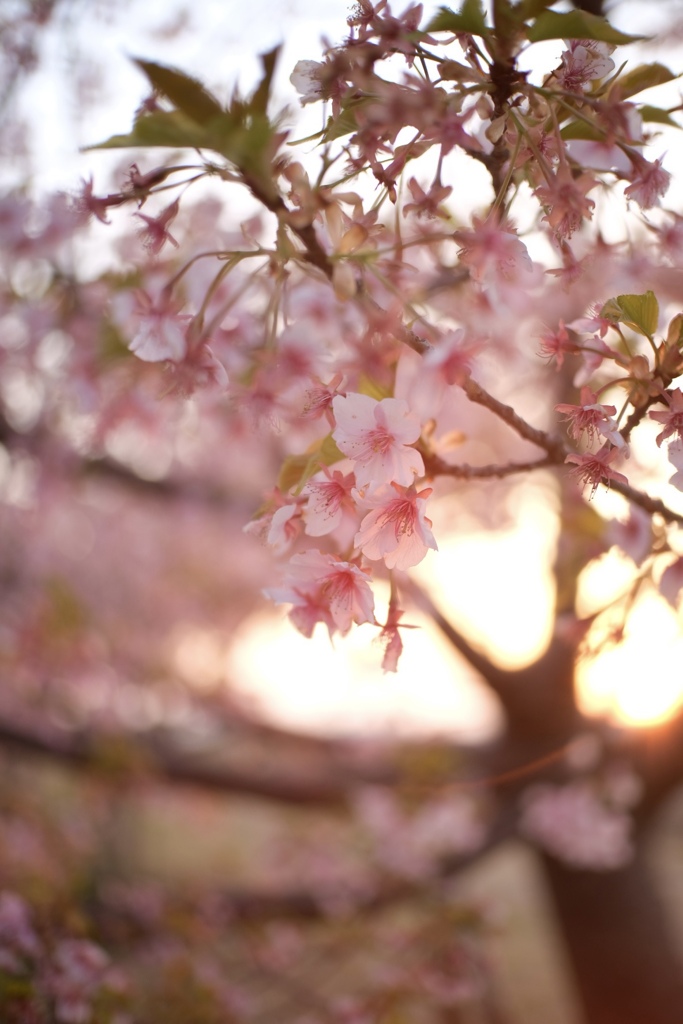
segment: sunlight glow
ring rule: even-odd
[[[647,726],[666,720],[683,705],[683,677],[680,667],[683,662],[683,637],[678,616],[663,598],[652,592],[646,592],[639,599],[630,615],[625,638],[619,646],[605,650],[590,661],[579,662],[577,680],[579,707],[585,714],[606,716],[617,723],[634,726]],[[599,640],[607,634],[604,628]]]
[[[546,648],[550,638],[554,608],[554,599],[551,569],[557,527],[554,516],[542,502],[537,501],[534,487],[528,486],[510,498],[516,523],[504,530],[478,530],[457,535],[449,534],[446,523],[454,518],[454,501],[445,500],[434,508],[434,523],[439,539],[439,551],[436,557],[431,556],[415,570],[415,576],[439,606],[474,644],[480,645],[496,664],[513,669],[532,663]]]
[[[384,674],[381,670],[381,647],[372,641],[374,631],[362,626],[332,643],[319,626],[311,639],[304,638],[280,613],[268,611],[250,619],[243,627],[228,656],[227,666],[231,689],[254,704],[267,717],[289,727],[330,734],[389,733],[407,735],[446,735],[473,742],[490,739],[500,728],[500,713],[494,697],[466,670],[457,663],[448,645],[427,621],[411,614],[409,622],[422,628],[404,631],[405,648],[397,674]]]

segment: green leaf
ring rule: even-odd
[[[447,7],[442,7],[426,27],[427,33],[440,31],[458,33],[468,33],[481,36],[485,36],[490,30],[486,23],[484,7],[480,0],[464,0],[460,10],[456,12]]]
[[[373,379],[362,373],[359,379],[357,387],[359,393],[366,395],[380,401],[385,398],[392,397],[393,391],[389,388],[380,384]]]
[[[651,290],[641,295],[619,295],[617,300],[624,314],[622,321],[625,325],[648,337],[652,337],[657,329],[659,316],[659,307],[657,298]]]
[[[678,313],[672,320],[669,325],[667,334],[666,343],[666,348],[675,348],[679,350],[683,350],[683,313]]]
[[[249,105],[251,110],[258,113],[265,114],[270,96],[272,84],[272,80],[274,72],[281,49],[279,45],[266,53],[261,55],[261,61],[264,73],[262,78],[252,96]]]
[[[651,338],[657,329],[659,314],[658,300],[653,292],[650,290],[642,294],[624,294],[608,301],[601,310],[601,316],[613,321],[622,323],[627,327],[646,337]]]
[[[562,127],[560,134],[564,140],[571,140],[575,139],[595,141],[600,141],[604,139],[606,134],[605,130],[596,125],[590,124],[583,121],[573,121]]]
[[[101,143],[85,147],[86,151],[96,149],[110,149],[135,147],[207,148],[207,134],[200,125],[179,111],[174,111],[159,111],[144,115],[138,118],[129,134],[113,136]]]
[[[645,90],[673,80],[678,77],[665,66],[656,62],[655,63],[638,65],[626,74],[619,78],[616,83],[621,98],[626,99]]]
[[[199,81],[178,70],[162,65],[133,57],[135,63],[144,73],[154,88],[172,102],[176,108],[199,125],[204,125],[223,112],[223,108]]]
[[[295,494],[299,494],[302,489],[311,477],[320,470],[321,466],[329,466],[341,460],[345,457],[339,449],[330,432],[322,441],[315,445],[305,454],[290,456],[284,462],[278,478],[277,485],[280,490],[285,493],[293,490]]]
[[[555,0],[523,0],[518,6],[519,13],[523,22],[537,17],[555,2]]]
[[[358,128],[356,117],[356,112],[360,107],[368,105],[372,100],[368,97],[363,97],[358,99],[354,99],[344,104],[343,108],[340,114],[335,118],[329,117],[324,137],[326,142],[330,142],[356,131]]]
[[[617,45],[638,41],[648,37],[629,35],[616,29],[604,18],[583,11],[577,10],[565,13],[546,10],[533,22],[528,31],[529,42],[536,42],[553,39],[590,39]]]
[[[643,105],[638,107],[642,120],[649,123],[653,122],[663,124],[679,129],[683,126],[670,116],[669,112],[659,107],[648,105]]]

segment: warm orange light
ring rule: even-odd
[[[227,654],[205,637],[186,637],[176,650],[179,663],[200,661],[201,673],[227,676],[238,691],[259,703],[265,714],[289,727],[335,733],[393,731],[407,733],[444,732],[474,740],[492,735],[500,725],[500,712],[495,700],[429,621],[411,612],[408,620],[421,628],[404,632],[405,649],[397,675],[381,673],[381,649],[372,641],[378,630],[363,625],[332,644],[320,625],[311,641],[303,637],[289,623],[281,610],[269,609],[245,622]],[[448,500],[434,506],[434,529],[440,545],[414,571],[414,576],[454,624],[496,662],[512,669],[534,661],[548,644],[554,609],[552,566],[557,523],[554,512],[529,489],[519,499],[517,525],[505,531],[481,531],[448,536],[456,511]],[[581,709],[587,715],[604,716],[626,725],[646,725],[665,720],[683,704],[683,635],[677,614],[653,590],[642,594],[631,611],[624,642],[578,665],[578,696]],[[580,615],[589,616],[629,590],[636,570],[632,561],[614,549],[586,569],[580,581]],[[605,614],[592,638],[595,648],[619,620],[618,603],[612,616]],[[379,588],[377,613],[381,618],[388,596]]]
[[[619,646],[607,650],[578,667],[578,691],[580,707],[585,714],[602,715],[627,725],[645,726],[666,720],[683,705],[683,639],[678,618],[665,600],[652,591],[640,598],[630,615],[625,638]]]

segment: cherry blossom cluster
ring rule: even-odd
[[[130,1019],[112,1005],[112,1012],[100,1017],[103,1011],[97,1008],[104,994],[120,992],[123,982],[121,972],[113,968],[109,957],[101,947],[86,939],[64,938],[47,948],[35,927],[28,904],[15,892],[3,891],[0,895],[0,988],[4,989],[7,978],[11,978],[18,993],[26,989],[24,1004],[26,1019],[44,1020],[39,1007],[50,1006],[56,1024],[82,1024],[93,1019],[93,1014],[98,1013],[98,1019],[115,1020],[120,1024]]]
[[[438,548],[425,510],[431,487],[418,488],[418,480],[424,476],[426,466],[416,444],[421,436],[421,423],[404,400],[395,398],[376,399],[361,393],[331,394],[328,410],[333,426],[331,436],[350,471],[324,468],[307,481],[296,497],[282,496],[284,504],[255,524],[273,547],[282,552],[289,548],[301,529],[307,537],[328,537],[335,545],[335,551],[347,551],[346,558],[314,548],[292,555],[282,587],[269,589],[268,594],[275,602],[292,604],[290,619],[308,637],[318,622],[325,623],[330,633],[347,633],[353,623],[377,623],[367,561],[382,563],[388,570],[406,570],[420,563],[429,550]],[[400,613],[393,603],[381,633],[386,643],[385,668],[395,668],[400,648],[398,621]]]
[[[118,190],[101,197],[84,181],[76,210],[105,222],[122,207],[133,207],[139,246],[158,271],[142,290],[119,289],[110,307],[113,327],[150,372],[163,367],[162,393],[227,402],[228,416],[241,432],[266,424],[282,432],[285,464],[277,486],[249,529],[289,561],[281,585],[267,590],[306,636],[322,621],[331,634],[369,623],[379,628],[387,648],[385,667],[394,668],[400,650],[398,577],[437,546],[425,508],[438,476],[504,476],[530,467],[567,464],[593,495],[600,484],[612,484],[652,515],[655,507],[623,470],[633,431],[659,402],[672,410],[664,434],[677,473],[681,473],[676,418],[680,346],[675,329],[658,348],[654,292],[599,301],[615,291],[615,280],[636,278],[642,255],[604,246],[594,227],[600,187],[620,189],[632,215],[648,210],[652,269],[674,253],[677,218],[660,207],[671,177],[660,159],[647,160],[650,123],[675,123],[667,110],[637,104],[638,93],[674,77],[663,65],[624,70],[614,59],[616,41],[629,42],[601,19],[584,22],[594,37],[566,37],[558,60],[537,80],[516,68],[523,46],[544,38],[562,39],[554,25],[526,15],[501,43],[478,4],[439,13],[421,29],[422,5],[412,5],[398,17],[385,0],[362,0],[348,19],[348,36],[317,61],[299,61],[290,78],[305,105],[326,102],[329,118],[318,135],[319,160],[295,159],[279,123],[265,116],[275,54],[263,56],[264,76],[254,95],[223,106],[198,82],[171,69],[138,60],[154,91],[140,107],[130,136],[117,136],[106,145],[142,145],[150,132],[168,133],[169,145],[184,146],[176,113],[195,123],[191,144],[202,160],[143,168],[133,163]],[[542,337],[541,351],[561,368],[566,357],[582,358],[574,377],[580,400],[558,402],[554,411],[568,420],[570,445],[558,440],[552,420],[541,431],[491,394],[523,361],[539,373],[527,339],[556,318],[558,305],[566,316]],[[212,232],[211,249],[185,243],[182,212],[186,194],[196,181],[206,179],[244,187],[264,210],[237,233]],[[479,425],[457,403],[460,389],[546,454],[535,463],[498,452],[490,465],[457,465],[443,438],[476,438]],[[457,150],[485,169],[494,191],[488,210],[466,209],[448,181],[450,155]],[[515,222],[516,205],[525,188],[537,207],[532,232],[544,233],[555,256],[548,267],[534,260]],[[391,573],[391,601],[383,622],[376,618],[372,578]],[[227,127],[238,125],[258,157],[233,144]],[[605,390],[626,388],[625,402],[602,401]],[[605,249],[598,273],[593,246]],[[662,279],[663,301],[672,288]]]

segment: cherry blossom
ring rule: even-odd
[[[58,944],[49,976],[48,988],[55,1005],[56,1020],[62,1024],[82,1024],[92,1018],[92,1003],[101,988],[107,981],[107,971],[110,961],[105,951],[93,943],[85,940],[65,939]]]
[[[683,437],[678,437],[669,443],[667,453],[669,462],[675,467],[676,471],[668,482],[679,490],[683,491]]]
[[[431,521],[425,515],[426,501],[433,491],[430,487],[417,492],[414,487],[406,488],[394,482],[389,486],[368,495],[357,494],[359,504],[372,509],[363,519],[355,539],[356,545],[370,561],[383,559],[388,569],[407,569],[421,562],[430,548],[437,551],[437,543],[431,531]]]
[[[680,440],[683,436],[683,392],[677,388],[665,395],[669,406],[668,410],[662,411],[650,411],[649,416],[664,426],[664,430],[659,433],[655,441],[659,447],[666,438],[674,435]]]
[[[609,55],[614,51],[614,46],[592,40],[571,39],[567,43],[567,48],[562,55],[560,68],[553,73],[563,88],[570,92],[579,92],[585,89],[590,82],[604,77],[611,73],[615,68],[614,62]]]
[[[659,200],[668,190],[672,174],[662,167],[663,157],[649,163],[645,158],[632,156],[631,158],[634,165],[634,173],[631,177],[631,183],[625,190],[626,197],[635,201],[645,210],[649,209],[659,204]]]
[[[283,587],[269,589],[266,594],[278,604],[290,602],[294,606],[289,614],[292,621],[303,634],[310,637],[317,621],[325,622],[331,634],[337,629],[344,636],[354,623],[374,622],[374,598],[369,583],[369,575],[357,565],[317,550],[309,550],[293,556],[288,565]]]
[[[573,354],[579,351],[577,344],[573,341],[563,321],[560,320],[556,331],[548,330],[540,336],[540,354],[556,362],[558,371],[563,365],[566,354]]]
[[[307,483],[302,492],[302,497],[307,498],[303,513],[306,533],[311,536],[322,536],[337,532],[340,546],[351,542],[358,526],[358,515],[352,493],[355,483],[354,473],[345,474],[337,470],[331,471],[324,466],[322,474],[313,478]]]
[[[179,314],[178,305],[167,295],[162,295],[156,304],[147,293],[141,292],[138,296],[138,309],[137,328],[130,344],[130,350],[140,359],[146,362],[159,362],[168,360],[179,363],[185,356],[187,351],[186,328],[190,318]]]
[[[323,78],[325,71],[325,64],[317,61],[309,60],[299,60],[295,66],[289,79],[301,96],[302,104],[315,102],[324,98],[325,94],[323,83]]]
[[[18,974],[24,971],[27,959],[36,959],[41,955],[42,947],[32,923],[29,908],[25,901],[15,893],[3,890],[0,894],[0,972],[4,971]]]
[[[169,232],[168,227],[178,214],[179,210],[179,200],[175,200],[170,204],[157,216],[153,217],[138,212],[134,215],[144,221],[145,225],[141,233],[144,247],[153,257],[158,255],[166,242],[170,242],[174,247],[178,248],[178,242]]]
[[[405,613],[399,608],[397,593],[393,592],[388,606],[386,622],[382,627],[378,640],[384,645],[384,654],[382,662],[382,668],[384,672],[397,672],[398,663],[403,650],[403,643],[400,634],[400,629],[412,629],[417,628],[400,621]]]
[[[579,405],[559,404],[555,407],[556,411],[563,413],[569,422],[568,430],[571,436],[578,440],[586,432],[590,442],[594,441],[597,435],[601,435],[611,442],[615,447],[624,448],[625,443],[613,418],[616,413],[616,407],[599,404],[596,396],[589,387],[582,387]]]
[[[353,461],[356,483],[359,489],[374,488],[393,482],[409,486],[416,476],[424,475],[424,463],[421,454],[409,445],[419,439],[421,429],[419,421],[402,399],[386,398],[379,401],[363,394],[350,393],[345,396],[336,396],[332,403],[336,425],[333,436],[340,450]]]
[[[468,267],[474,280],[485,286],[493,286],[503,281],[513,281],[523,273],[532,271],[532,262],[525,244],[507,224],[498,222],[494,219],[486,221],[474,216],[472,230],[459,230],[453,233],[455,240],[461,246],[459,256],[462,263]]]
[[[591,498],[595,493],[599,484],[604,482],[608,487],[611,480],[625,484],[629,483],[626,476],[612,468],[611,463],[621,455],[618,448],[605,445],[597,453],[579,454],[571,454],[566,456],[565,462],[575,464],[575,469],[571,471],[580,478],[585,484],[590,486]]]
[[[630,816],[617,807],[611,807],[600,799],[588,782],[578,781],[561,786],[547,784],[532,786],[525,792],[520,825],[523,832],[560,859],[576,867],[600,871],[614,869],[629,862],[633,851],[631,837],[632,826]]]
[[[93,191],[94,185],[92,176],[87,180],[82,180],[81,191],[75,200],[77,208],[81,209],[92,215],[102,223],[106,224],[110,223],[107,214],[110,207],[114,205],[119,205],[124,201],[124,197],[120,196],[113,196],[101,197],[95,196]]]
[[[305,403],[302,413],[303,417],[315,419],[325,416],[333,427],[334,425],[334,417],[332,411],[332,402],[335,396],[340,393],[338,389],[342,386],[344,378],[342,374],[336,373],[327,385],[319,381],[306,390]]]
[[[683,589],[683,558],[679,557],[663,571],[659,584],[659,590],[673,608],[677,610],[679,602],[680,594]]]
[[[298,502],[283,505],[275,511],[270,519],[270,525],[266,538],[267,542],[272,548],[275,554],[282,555],[289,550],[301,531],[301,508]]]
[[[443,186],[438,181],[434,181],[427,192],[422,188],[415,178],[411,178],[407,185],[412,197],[412,202],[404,204],[403,211],[404,215],[414,212],[419,217],[437,218],[448,219],[448,213],[440,205],[448,198],[452,191],[452,186]]]
[[[544,218],[553,230],[559,241],[569,239],[579,228],[583,220],[591,219],[595,205],[592,199],[587,198],[586,193],[598,185],[598,180],[585,171],[575,179],[567,165],[562,164],[556,175],[545,184],[535,189],[535,194],[541,204],[547,209]]]
[[[632,558],[636,565],[640,566],[651,551],[652,543],[652,521],[647,512],[635,505],[630,504],[628,518],[623,522],[619,520],[612,520],[608,525],[606,533],[606,539],[608,543],[615,545]]]

